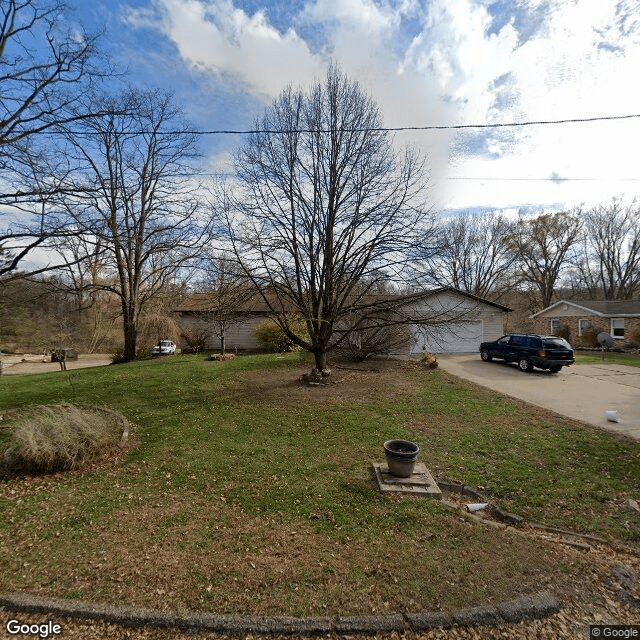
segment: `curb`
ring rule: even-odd
[[[264,635],[291,635],[358,634],[373,635],[380,632],[421,631],[438,628],[449,629],[455,625],[464,627],[519,622],[525,620],[545,618],[561,610],[561,603],[551,592],[543,591],[530,596],[525,596],[492,606],[474,607],[448,613],[432,612],[361,616],[345,616],[300,618],[280,616],[276,617],[265,617],[245,615],[219,615],[203,612],[173,613],[131,606],[120,606],[17,593],[0,594],[0,607],[13,612],[56,614],[67,618],[95,620],[136,628],[146,627],[169,628],[190,632],[214,632],[223,634],[240,635],[254,633]]]

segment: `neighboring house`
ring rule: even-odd
[[[636,346],[640,339],[640,300],[613,300],[577,301],[561,300],[531,316],[539,333],[557,335],[566,335],[573,347],[597,347],[597,334],[603,332],[610,334],[616,342],[616,346],[623,347]]]
[[[494,340],[502,336],[505,317],[512,310],[507,307],[452,288],[447,287],[408,296],[407,303],[399,305],[404,316],[408,318],[412,337],[410,345],[395,355],[416,355],[426,351],[437,353],[464,353],[477,352],[482,341]],[[228,325],[226,332],[226,349],[253,351],[261,348],[254,336],[255,329],[270,313],[265,304],[257,296],[247,300],[243,307],[241,316]],[[183,331],[194,331],[206,321],[207,313],[211,308],[211,296],[205,293],[198,293],[191,296],[177,309]],[[219,340],[211,331],[205,349],[219,349]],[[428,324],[421,324],[421,320],[426,320]],[[415,324],[410,322],[415,317]]]
[[[220,350],[219,324],[216,320],[216,315],[211,310],[216,308],[218,301],[216,297],[207,293],[194,293],[176,309],[180,316],[180,325],[183,334],[180,338],[180,348],[188,348],[188,344],[184,334],[195,336],[200,333],[204,336],[204,350]],[[264,347],[255,338],[254,333],[259,324],[269,317],[269,310],[260,297],[256,295],[247,298],[245,302],[237,308],[233,314],[228,314],[225,329],[225,346],[226,350],[257,351]]]

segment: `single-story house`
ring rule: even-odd
[[[400,298],[408,302],[398,305],[408,320],[411,336],[410,344],[396,355],[416,355],[426,351],[437,353],[467,353],[479,351],[480,342],[497,339],[503,335],[504,319],[511,309],[497,303],[448,287]],[[225,330],[226,349],[246,351],[254,351],[262,348],[253,335],[257,326],[271,314],[259,296],[247,298],[237,318],[229,322]],[[176,310],[180,315],[180,321],[183,333],[194,332],[205,323],[213,305],[211,294],[197,293],[191,296]],[[204,349],[219,349],[220,342],[214,331],[208,331]],[[183,336],[181,347],[188,346]],[[415,323],[410,322],[415,317]]]
[[[577,301],[561,300],[532,315],[537,331],[545,334],[562,335],[568,339],[572,346],[588,348],[597,347],[597,334],[604,332],[612,336],[617,347],[637,346],[640,341],[640,300],[583,300]]]

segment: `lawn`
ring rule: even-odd
[[[640,450],[638,446],[467,385],[439,371],[426,371],[416,364],[393,364],[373,370],[334,369],[335,384],[314,389],[298,383],[300,372],[311,366],[298,355],[244,357],[224,363],[188,356],[76,371],[0,378],[0,410],[34,403],[77,402],[110,406],[130,418],[138,445],[125,460],[45,477],[14,479],[0,483],[0,591],[19,591],[157,607],[261,614],[314,615],[445,609],[485,603],[532,592],[592,570],[589,558],[532,538],[469,523],[456,512],[435,501],[382,496],[373,484],[371,462],[383,460],[382,443],[389,438],[409,438],[422,445],[421,458],[437,477],[483,488],[492,501],[529,519],[638,544],[640,524],[626,512],[627,499],[640,496]]]
[[[606,364],[621,364],[631,366],[640,367],[640,353],[605,352],[603,360],[601,352],[584,352],[576,351],[575,354],[577,364],[600,364],[604,362]]]

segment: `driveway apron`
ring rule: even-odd
[[[452,374],[480,385],[550,410],[562,415],[624,435],[640,441],[640,368],[606,363],[594,365],[575,365],[563,368],[560,373],[555,374],[537,369],[530,373],[520,372],[514,364],[506,364],[499,361],[483,362],[478,354],[459,356],[438,356],[438,361],[442,369]],[[616,423],[606,420],[605,411],[617,411],[620,416],[620,422]]]

